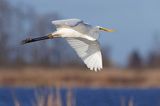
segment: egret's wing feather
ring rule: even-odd
[[[80,23],[83,23],[83,21],[79,19],[68,19],[66,20],[60,20],[52,21],[52,25],[53,24],[58,28],[68,27],[72,27],[76,26]]]
[[[96,29],[96,27],[94,27],[86,23],[82,22],[73,27],[73,29],[81,33],[92,37],[96,39],[100,38],[99,37],[99,33]]]
[[[60,20],[52,21],[52,25],[53,24],[58,28],[70,28],[75,30],[81,33],[92,37],[96,39],[100,38],[99,37],[99,33],[94,29],[97,27],[94,27],[88,24],[83,22],[82,20],[78,19],[68,19],[66,20]]]
[[[98,42],[96,41],[90,41],[86,39],[82,38],[66,38],[67,41],[73,49],[77,52],[78,56],[82,59],[89,69],[90,68],[91,70],[95,70],[96,71],[102,69],[102,57]]]

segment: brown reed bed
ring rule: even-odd
[[[123,70],[124,69],[106,68],[101,72],[97,72],[89,71],[86,69],[66,68],[55,69],[53,68],[45,68],[27,67],[29,68],[13,69],[9,69],[11,68],[5,69],[0,69],[0,85],[3,86],[29,86],[50,86],[63,87],[61,86],[68,87],[160,87],[160,69],[141,70],[137,71],[127,69]]]

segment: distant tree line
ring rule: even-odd
[[[60,19],[61,18],[58,14],[54,12],[54,13],[43,14],[43,15],[37,13],[32,7],[28,6],[14,6],[7,0],[0,0],[0,67],[17,66],[33,65],[34,66],[48,66],[59,67],[67,65],[73,65],[71,66],[81,65],[82,62],[74,52],[68,45],[65,40],[61,39],[43,41],[25,45],[20,45],[21,40],[25,39],[26,37],[30,37],[43,36],[48,33],[52,32],[56,29],[55,28],[51,23],[52,20]],[[109,57],[108,49],[107,48],[103,48],[103,52],[105,63],[104,61],[105,66],[109,66],[111,65]]]
[[[160,37],[159,39],[160,35],[160,34],[156,33],[157,34],[153,37],[155,37],[152,48],[146,57],[143,57],[138,50],[136,50],[132,51],[130,55],[129,54],[128,63],[128,67],[131,68],[139,69],[146,68],[153,68],[151,69],[156,68],[160,68]]]

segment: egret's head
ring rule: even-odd
[[[110,32],[114,32],[115,30],[110,29],[99,26],[97,26],[98,30],[103,31]]]

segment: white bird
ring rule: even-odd
[[[54,32],[46,36],[35,38],[30,38],[22,41],[22,44],[24,44],[28,43],[42,40],[49,39],[57,38],[58,37],[65,38],[66,40],[69,44],[76,52],[81,59],[83,60],[87,67],[91,70],[97,71],[102,69],[103,68],[102,63],[102,56],[100,48],[99,43],[97,40],[99,37],[99,32],[102,30],[108,32],[113,32],[113,30],[112,30],[98,26],[92,26],[88,24],[83,22],[82,20],[78,19],[68,19],[64,20],[60,20],[52,21],[52,25],[53,23],[56,27],[58,29]]]

